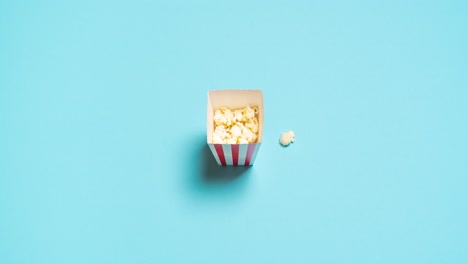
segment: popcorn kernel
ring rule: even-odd
[[[282,134],[279,141],[281,145],[286,146],[287,146],[295,141],[295,133],[291,130],[289,130],[289,131]]]

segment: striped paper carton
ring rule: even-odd
[[[208,92],[207,126],[207,142],[218,164],[224,166],[228,165],[239,166],[248,166],[253,165],[262,141],[264,118],[264,112],[263,95],[261,90],[217,90]],[[257,142],[250,144],[216,144],[212,143],[212,134],[214,130],[214,120],[213,122],[214,111],[223,107],[227,107],[231,109],[236,109],[245,108],[247,105],[251,107],[257,106],[258,110],[258,114],[259,128]]]

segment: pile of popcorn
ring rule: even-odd
[[[215,144],[247,144],[256,142],[258,135],[259,126],[257,116],[259,108],[247,106],[246,108],[233,110],[223,107],[215,111],[213,119],[214,119],[215,128],[212,137],[212,142]]]

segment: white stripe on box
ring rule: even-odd
[[[256,158],[256,156],[260,147],[261,143],[257,143],[255,146],[255,148],[251,158],[250,165],[254,165],[253,164]]]
[[[219,166],[220,164],[221,166],[221,163],[215,148],[214,145],[215,144],[208,144],[209,147],[213,154],[213,155],[215,158]]]
[[[239,153],[238,162],[238,166],[244,166],[245,160],[246,160],[247,152],[247,151],[249,144],[240,144],[239,147]]]
[[[227,165],[233,165],[233,161],[232,154],[231,144],[224,144],[222,145],[225,158],[226,164]]]

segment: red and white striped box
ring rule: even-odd
[[[224,166],[228,165],[237,166],[248,166],[253,165],[262,141],[264,118],[264,112],[263,95],[261,90],[217,90],[208,92],[207,126],[207,142],[218,164]],[[254,107],[254,106],[258,108],[258,116],[259,128],[257,142],[249,144],[216,144],[212,143],[212,136],[214,129],[214,123],[213,118],[215,110],[224,107],[235,109],[245,108],[247,106]]]

